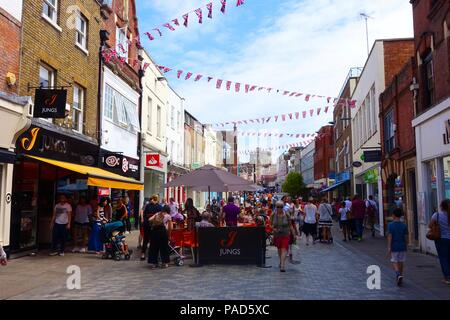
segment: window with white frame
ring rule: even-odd
[[[370,92],[370,105],[372,116],[371,127],[372,125],[372,134],[375,134],[377,131],[377,125],[379,120],[378,117],[378,107],[375,100],[375,84],[374,84],[371,89]]]
[[[162,115],[161,107],[158,104],[157,109],[157,137],[160,138],[162,137],[161,127]]]
[[[372,135],[372,125],[373,119],[370,117],[372,117],[372,113],[370,99],[370,93],[369,93],[366,98],[365,101],[365,108],[366,117],[365,130],[367,133],[367,137],[366,142]]]
[[[48,18],[55,24],[57,24],[58,16],[58,0],[44,0],[43,3],[43,14]]]
[[[152,133],[152,100],[149,96],[148,100],[147,111],[147,131],[150,133]]]
[[[125,110],[127,115],[128,125],[130,125],[134,131],[140,132],[140,123],[138,113],[137,105],[125,98],[124,97],[124,102]]]
[[[171,116],[170,114],[171,120],[171,128],[174,129],[175,129],[175,107],[173,106],[171,106]]]
[[[116,37],[116,42],[117,46],[116,50],[119,57],[126,58],[128,57],[128,46],[127,41],[126,28],[117,28]]]
[[[392,152],[396,146],[395,145],[395,130],[394,113],[392,108],[391,110],[387,112],[384,118],[384,142],[385,152],[388,153]]]
[[[56,73],[53,69],[47,66],[41,64],[39,68],[39,85],[43,87],[52,87],[55,85],[55,81]],[[54,121],[50,118],[42,118],[42,119],[50,122]]]
[[[181,113],[182,112],[178,111],[177,116],[177,129],[179,130],[181,126]]]
[[[72,118],[72,129],[79,132],[83,132],[83,117],[85,98],[85,89],[77,85],[73,85],[73,95]]]
[[[104,116],[110,120],[113,120],[113,116],[114,102],[113,103],[114,97],[114,91],[112,87],[108,85],[105,86],[104,107]]]
[[[77,20],[76,25],[76,44],[80,46],[82,48],[87,50],[87,33],[88,23],[87,19],[83,16],[81,12],[78,12]]]

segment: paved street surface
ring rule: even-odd
[[[134,260],[117,262],[110,260],[102,260],[94,255],[67,254],[63,257],[49,257],[43,253],[33,257],[22,258],[10,261],[8,268],[0,268],[0,299],[125,299],[137,300],[146,299],[220,299],[241,300],[274,299],[278,300],[317,299],[327,300],[331,299],[372,300],[382,299],[395,300],[424,299],[450,299],[450,287],[441,282],[441,272],[436,258],[416,253],[409,253],[404,286],[398,289],[394,282],[394,275],[387,258],[385,240],[368,238],[365,242],[348,244],[340,241],[341,236],[335,233],[335,245],[318,244],[307,247],[302,241],[297,252],[302,264],[288,266],[288,272],[284,274],[279,272],[275,249],[271,248],[268,253],[272,258],[267,260],[272,269],[262,269],[251,266],[210,266],[199,268],[189,268],[189,261],[182,267],[172,266],[168,269],[150,270],[146,262],[139,262],[137,254]],[[82,290],[67,290],[66,285],[66,268],[71,265],[81,266],[82,278]],[[369,290],[366,284],[368,276],[367,268],[372,265],[379,265],[381,269],[381,290]],[[134,240],[136,232],[129,238]]]

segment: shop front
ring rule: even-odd
[[[181,187],[166,188],[165,191],[165,198],[168,199],[172,198],[176,201],[175,202],[179,204],[183,204],[186,200],[187,197],[186,192],[183,186],[179,186]],[[178,177],[179,177],[189,172],[186,168],[176,165],[172,163],[169,163],[168,165],[167,182],[166,180],[167,183],[172,181]]]
[[[417,198],[420,249],[424,252],[436,254],[436,249],[434,243],[426,238],[427,227],[433,214],[439,209],[439,204],[445,199],[450,199],[450,97],[439,105],[434,107],[413,120],[413,124],[416,134],[417,166]]]
[[[15,146],[17,138],[20,134],[28,129],[31,124],[29,117],[31,99],[27,98],[23,98],[0,92],[0,118],[2,121],[0,128],[0,246],[9,247],[10,243],[10,226],[11,210],[12,194],[13,174],[14,164],[16,156],[15,151]]]
[[[10,249],[12,253],[19,253],[48,247],[51,242],[51,219],[57,194],[64,194],[68,197],[70,205],[75,206],[81,196],[89,200],[92,206],[96,206],[99,195],[105,189],[132,189],[139,190],[142,186],[136,181],[118,175],[99,168],[99,147],[93,142],[87,140],[84,136],[73,133],[69,135],[65,130],[44,125],[39,122],[34,124],[17,139],[17,158],[14,168],[14,177],[12,199]]]
[[[163,186],[166,182],[168,163],[167,157],[159,153],[149,152],[145,152],[144,157],[145,157],[144,182],[145,201],[147,201],[152,195],[157,194],[160,198],[160,200],[164,199],[165,195],[165,190]]]

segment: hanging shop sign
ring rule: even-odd
[[[444,145],[450,145],[450,120],[446,120],[445,123],[445,133],[443,135],[443,139]]]
[[[365,183],[369,184],[373,184],[378,183],[378,179],[379,173],[377,169],[373,169],[375,170],[370,170],[365,173],[363,177]]]
[[[363,165],[363,163],[358,161],[356,161],[352,163],[353,167],[358,168],[362,167]]]
[[[35,126],[31,126],[29,130],[22,134],[17,141],[16,148],[18,154],[26,154],[51,159],[72,163],[90,166],[97,166],[99,153],[98,146],[85,141],[81,140],[62,134]]]
[[[65,118],[67,94],[67,90],[40,89],[36,89],[35,96],[34,110],[33,117],[38,118]]]
[[[150,153],[145,155],[145,167],[151,169],[163,172],[167,172],[167,167],[168,159],[162,155],[157,153]]]
[[[123,176],[132,178],[140,180],[140,174],[139,170],[140,164],[139,160],[128,157],[121,154],[108,152],[101,149],[101,160],[103,169]]]
[[[382,151],[380,150],[377,150],[373,151],[364,151],[363,159],[364,159],[363,161],[367,163],[380,162],[382,161]]]
[[[199,263],[203,265],[213,264],[236,265],[262,265],[264,253],[263,244],[265,240],[265,233],[264,228],[244,228],[235,227],[231,228],[198,228],[199,254]]]
[[[110,189],[108,188],[98,188],[98,196],[102,197],[106,197],[110,196]]]

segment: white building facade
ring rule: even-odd
[[[365,198],[372,194],[379,205],[379,221],[383,221],[382,181],[381,174],[381,162],[364,162],[364,151],[371,150],[381,150],[380,141],[379,98],[380,94],[384,91],[386,86],[385,75],[384,46],[383,41],[376,41],[353,94],[352,99],[357,101],[356,107],[351,109],[352,127],[353,162],[361,162],[362,166],[353,168],[353,193]],[[384,235],[384,228],[383,223],[380,223],[380,233]]]
[[[141,172],[144,183],[144,189],[143,194],[140,198],[146,200],[156,193],[161,199],[165,198],[165,190],[163,186],[167,180],[168,155],[166,151],[167,149],[167,116],[169,93],[169,87],[165,78],[147,52],[143,51],[143,65],[149,65],[142,80],[143,91],[142,96],[142,155],[141,164],[142,168]]]

